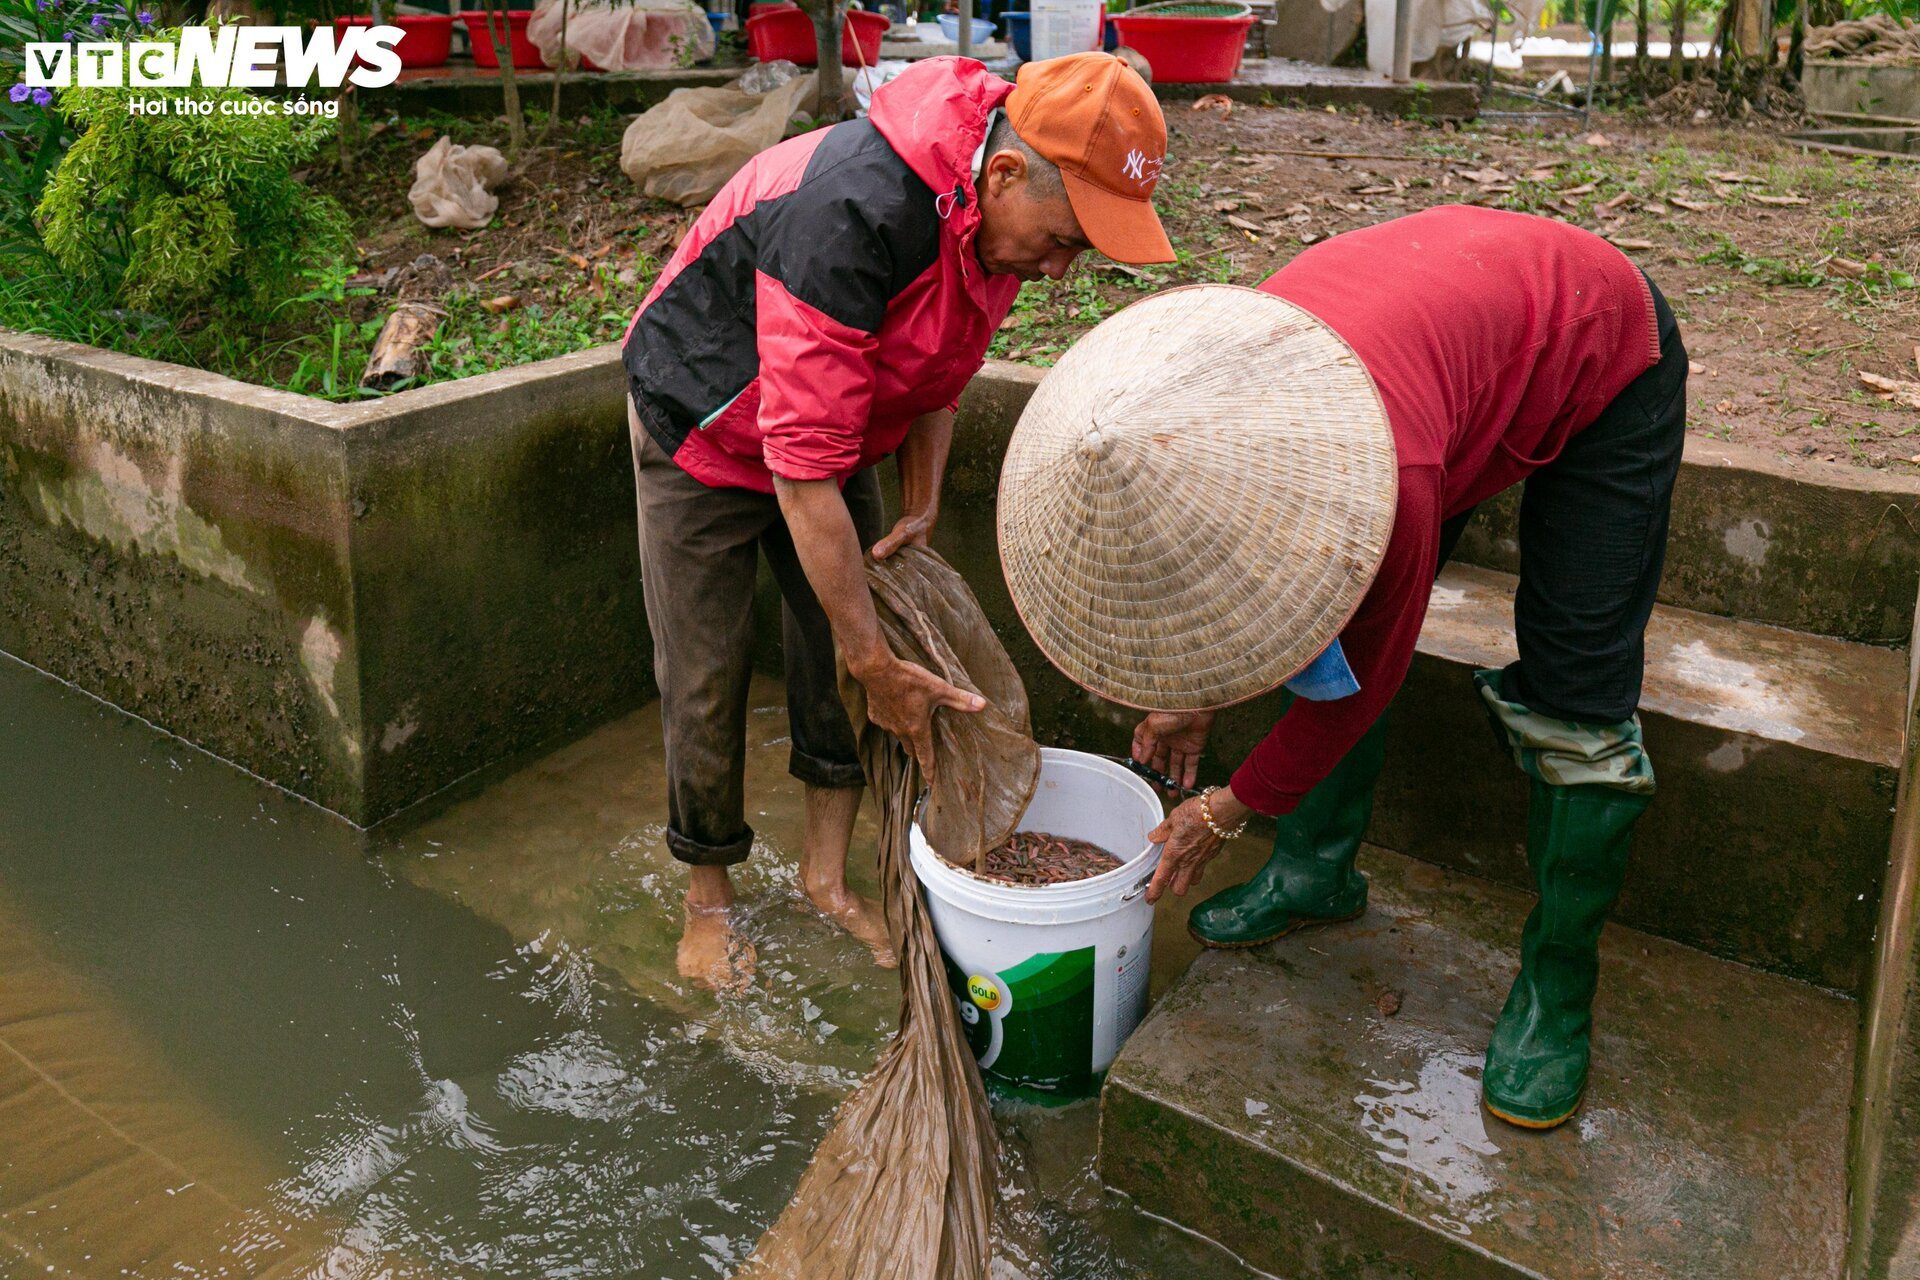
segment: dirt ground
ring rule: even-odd
[[[1693,431],[1806,458],[1920,470],[1920,388],[1905,402],[1864,385],[1861,374],[1920,381],[1920,166],[1804,151],[1765,126],[1662,126],[1626,113],[1597,118],[1585,128],[1480,123],[1461,128],[1360,114],[1242,106],[1225,116],[1169,103],[1170,156],[1157,198],[1181,261],[1142,271],[1088,259],[1063,282],[1027,285],[994,344],[994,356],[1049,365],[1077,334],[1148,291],[1194,280],[1255,284],[1316,240],[1444,202],[1476,203],[1555,216],[1609,236],[1659,283],[1675,307],[1695,366],[1690,417]],[[391,120],[368,143],[356,176],[315,179],[349,204],[362,230],[364,284],[428,251],[452,268],[451,316],[435,354],[436,377],[455,376],[615,338],[689,220],[685,211],[641,197],[616,167],[622,117],[566,121],[505,191],[493,226],[478,232],[428,232],[406,210],[410,163],[445,128],[459,141],[492,141],[497,124]],[[385,303],[379,293],[354,303],[364,316],[378,316]]]

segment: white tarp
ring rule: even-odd
[[[1439,50],[1455,48],[1475,34],[1484,36],[1492,27],[1492,12],[1485,0],[1412,0],[1411,62],[1418,64],[1432,58]],[[1365,0],[1365,25],[1369,68],[1377,74],[1390,75],[1393,68],[1396,0]],[[1533,29],[1545,0],[1507,0],[1507,7],[1518,19],[1511,29],[1519,33]],[[1328,12],[1337,12],[1351,0],[1320,0]]]
[[[604,71],[656,69],[688,65],[711,56],[714,50],[714,33],[705,11],[686,0],[624,0],[582,4],[575,0],[564,0],[567,8],[565,42],[569,62],[584,59]],[[561,65],[562,0],[543,0],[527,23],[527,35],[549,66]]]

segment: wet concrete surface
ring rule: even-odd
[[[1103,1105],[1101,1171],[1114,1186],[1236,1249],[1255,1264],[1286,1277],[1505,1277],[1825,1280],[1837,1274],[1844,1242],[1846,1124],[1856,1008],[1851,1002],[1616,926],[1605,936],[1593,1079],[1582,1112],[1560,1130],[1536,1135],[1504,1124],[1481,1110],[1478,1083],[1483,1048],[1516,967],[1526,895],[1370,848],[1361,863],[1373,878],[1373,906],[1359,922],[1305,932],[1258,951],[1208,953],[1157,1008],[1114,1066]],[[1377,1002],[1389,990],[1401,1003],[1390,1017]]]

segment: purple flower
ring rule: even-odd
[[[96,32],[104,30],[110,24],[110,18],[104,14],[97,14],[90,19],[90,25]]]
[[[148,26],[152,24],[153,20],[153,15],[150,11],[142,10],[136,14],[136,20],[143,26]]]
[[[51,103],[53,95],[49,89],[42,87],[35,87],[30,92],[31,99],[36,105],[45,106]]]
[[[9,100],[16,104],[25,102],[28,98],[31,91],[25,83],[15,83],[9,90]]]

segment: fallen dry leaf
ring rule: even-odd
[[[1498,168],[1489,167],[1484,169],[1459,169],[1454,171],[1460,176],[1480,185],[1507,182],[1511,180],[1509,176]]]
[[[1802,206],[1811,203],[1808,198],[1790,195],[1786,196],[1778,196],[1762,194],[1754,194],[1749,197],[1753,202],[1773,206]]]
[[[1214,211],[1224,213],[1231,213],[1241,208],[1241,201],[1234,199],[1221,199],[1214,201],[1213,206]]]
[[[1580,185],[1562,190],[1556,193],[1562,197],[1572,197],[1591,193],[1597,189],[1597,184],[1589,182]]]
[[[1622,192],[1612,197],[1597,207],[1603,210],[1613,210],[1632,200],[1634,196],[1632,192]]]
[[[1689,374],[1695,376],[1703,375],[1706,371],[1705,366],[1697,361],[1689,361]]]
[[[1747,183],[1758,183],[1762,180],[1755,177],[1728,171],[1709,171],[1706,176],[1711,179],[1724,183],[1734,184]]]
[[[499,314],[516,309],[521,305],[519,297],[513,295],[500,295],[495,297],[484,299],[480,301],[481,308],[490,314]]]
[[[1889,378],[1861,370],[1858,376],[1864,385],[1880,394],[1881,398],[1914,409],[1920,409],[1920,382],[1910,380]]]
[[[1715,405],[1715,412],[1723,414],[1730,413],[1734,407],[1733,402],[1728,399],[1719,400]]]
[[[1229,117],[1233,108],[1232,100],[1223,94],[1209,94],[1196,99],[1190,106],[1193,111],[1214,110],[1222,120]]]
[[[1828,260],[1825,265],[1832,272],[1845,278],[1858,279],[1867,275],[1872,269],[1869,264],[1836,255]]]
[[[1678,197],[1668,197],[1668,202],[1677,207],[1694,212],[1703,212],[1715,207],[1711,203],[1690,200]]]
[[[1265,226],[1231,214],[1225,219],[1229,225],[1249,233],[1264,233]]]
[[[1300,234],[1299,239],[1301,244],[1310,246],[1323,238],[1320,233],[1308,231]]]
[[[1582,140],[1585,145],[1596,148],[1605,148],[1613,145],[1611,140],[1601,133],[1596,132],[1588,135]]]
[[[1608,235],[1606,238],[1614,245],[1624,250],[1649,250],[1655,248],[1655,243],[1644,239]]]

